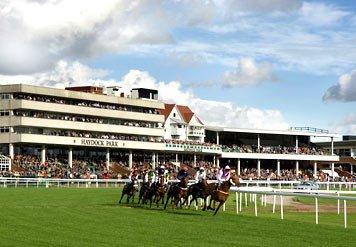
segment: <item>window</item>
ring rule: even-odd
[[[11,98],[11,94],[0,94],[0,100],[7,100]]]
[[[0,127],[0,133],[7,133],[11,130],[10,129],[9,127]]]
[[[176,113],[173,113],[173,117],[176,117]]]
[[[9,116],[10,115],[10,111],[8,110],[0,110],[0,116]]]

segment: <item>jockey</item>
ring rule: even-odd
[[[152,166],[149,167],[151,168],[147,174],[147,180],[146,180],[149,184],[150,187],[155,181],[156,177],[155,171],[152,169]]]
[[[163,179],[163,182],[166,183],[165,178],[165,174],[166,176],[167,172],[164,165],[162,165],[158,168],[157,173],[156,182],[159,183],[160,183],[160,179]]]
[[[196,174],[195,179],[196,183],[203,183],[206,178],[206,173],[204,167],[200,167],[199,171]]]
[[[133,167],[131,170],[131,172],[129,178],[131,180],[131,184],[135,186],[137,186],[136,184],[138,177],[138,171],[137,167]]]
[[[185,165],[178,173],[177,175],[177,179],[180,180],[180,184],[183,185],[182,181],[187,177],[189,176],[188,171],[187,173],[188,169]]]
[[[220,186],[222,182],[229,181],[230,177],[230,168],[227,164],[224,168],[225,169],[220,169],[219,173],[217,174],[217,178],[219,186]]]

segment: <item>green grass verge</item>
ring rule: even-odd
[[[162,207],[149,209],[147,206],[115,205],[122,189],[38,189],[34,188],[24,189],[0,189],[0,246],[7,246],[229,246],[354,246],[356,242],[356,214],[348,214],[349,229],[343,229],[343,216],[329,213],[320,213],[320,225],[315,225],[314,213],[298,213],[285,211],[285,220],[279,220],[279,214],[272,214],[270,205],[266,208],[259,206],[258,217],[253,216],[253,206],[243,207],[243,213],[236,216],[233,196],[229,199],[226,212],[219,212],[217,216],[212,216],[211,212],[196,211],[192,209],[168,209],[163,212]]]

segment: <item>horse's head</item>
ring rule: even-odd
[[[230,178],[230,181],[231,185],[239,187],[240,184],[238,176],[236,174],[232,174]]]

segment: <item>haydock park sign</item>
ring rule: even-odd
[[[80,144],[86,146],[92,146],[109,147],[125,147],[125,143],[122,141],[108,140],[104,140],[86,139],[80,139]],[[75,140],[74,142],[76,142]]]

